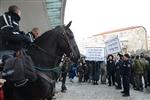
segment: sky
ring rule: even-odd
[[[149,34],[150,32],[150,1],[148,0],[67,0],[65,15],[65,24],[66,24],[71,20],[72,20],[72,24],[71,28],[75,36],[77,42],[79,42],[84,38],[86,38],[96,34],[113,30],[126,27],[135,26],[144,26]]]

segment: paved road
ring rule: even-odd
[[[57,99],[55,100],[150,100],[150,88],[149,88],[145,90],[143,91],[145,92],[134,91],[136,90],[131,89],[131,96],[129,97],[122,97],[121,93],[119,92],[122,90],[116,90],[114,86],[110,87],[107,86],[109,85],[103,85],[101,84],[97,85],[93,85],[90,83],[79,83],[78,84],[77,79],[73,82],[75,83],[72,83],[68,81],[67,81],[66,85],[67,84],[68,89],[66,93],[61,93],[60,90],[60,83],[57,84],[57,89],[58,93],[56,95]]]

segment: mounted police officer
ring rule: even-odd
[[[131,57],[127,54],[124,55],[124,60],[123,64],[122,68],[123,66],[122,70],[123,68],[122,72],[123,80],[123,91],[120,93],[124,93],[123,96],[125,97],[130,96],[130,85],[129,87],[130,82],[131,70],[131,62],[129,58]]]
[[[0,59],[2,59],[2,61],[3,61],[6,55],[12,56],[16,55],[14,56],[19,56],[20,54],[20,50],[26,45],[31,43],[31,42],[28,36],[27,37],[23,31],[20,31],[19,26],[19,22],[21,18],[21,12],[20,8],[15,5],[13,5],[8,8],[8,12],[6,12],[1,16],[0,17]],[[10,81],[7,81],[4,87],[5,97],[6,100],[12,100],[15,95],[15,100],[22,100],[22,96],[21,98],[19,94],[16,90],[17,89],[13,87],[11,83],[8,82]],[[6,66],[5,67],[6,69]]]
[[[21,12],[20,8],[15,5],[13,5],[8,8],[8,12],[6,12],[1,16],[0,17],[0,59],[1,59],[3,55],[12,55],[17,51],[18,51],[22,48],[27,44],[30,43],[30,39],[26,36],[24,32],[19,30],[19,22],[21,18]]]
[[[31,32],[29,32],[25,35],[29,36],[31,42],[34,42],[35,39],[39,37],[40,29],[36,27],[34,27]]]

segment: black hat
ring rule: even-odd
[[[112,59],[115,57],[111,54],[109,54],[107,58],[108,60],[111,55]]]
[[[119,53],[117,54],[119,57],[123,57],[123,55]]]

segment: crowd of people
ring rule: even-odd
[[[122,96],[130,96],[130,83],[134,90],[141,91],[143,91],[144,87],[147,88],[150,84],[150,79],[149,81],[150,75],[150,67],[149,62],[150,64],[150,58],[146,55],[143,54],[145,53],[141,53],[140,55],[129,56],[125,55],[124,56],[120,54],[118,54],[117,58],[116,56],[116,60],[113,56],[114,55],[109,55],[108,59],[107,60],[107,71],[109,86],[113,85],[111,83],[116,86],[116,89],[122,89],[122,85],[123,86],[123,90],[122,93],[126,94]],[[142,79],[143,77],[144,81],[142,81]]]
[[[149,58],[146,54],[142,53],[139,55],[134,55],[125,54],[123,55],[119,53],[116,55],[108,55],[108,58],[107,56],[106,61],[87,61],[86,62],[85,57],[81,58],[78,65],[77,64],[77,69],[76,74],[78,78],[78,81],[79,83],[84,82],[90,82],[94,85],[98,85],[100,79],[101,84],[108,84],[108,86],[116,86],[114,87],[118,90],[122,90],[121,93],[122,93],[124,97],[130,96],[130,90],[131,86],[134,90],[138,91],[142,91],[141,92],[150,85],[150,56]],[[144,81],[141,80],[144,79]]]

